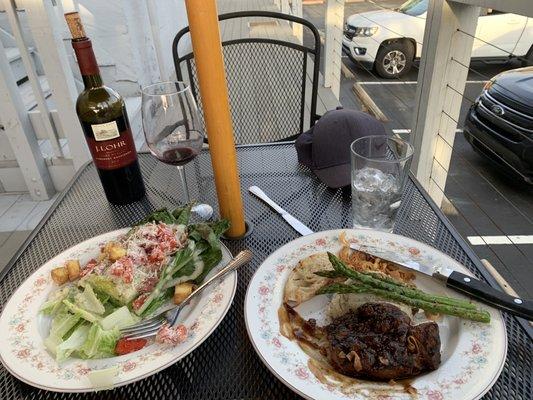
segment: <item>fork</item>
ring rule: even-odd
[[[179,315],[185,306],[197,295],[214,282],[220,279],[230,272],[235,270],[251,261],[253,254],[250,250],[244,250],[239,253],[223,268],[212,277],[203,283],[178,305],[171,305],[162,310],[155,316],[151,318],[134,325],[121,329],[122,337],[129,340],[138,339],[148,337],[155,335],[164,323],[168,323],[171,327],[175,326]]]

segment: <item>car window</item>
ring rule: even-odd
[[[427,11],[428,5],[429,0],[410,0],[401,5],[398,11],[408,15],[415,16],[421,15]]]

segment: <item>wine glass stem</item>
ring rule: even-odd
[[[190,203],[190,197],[187,182],[185,173],[184,166],[177,166],[177,168],[180,178],[185,197],[185,201],[187,204]]]

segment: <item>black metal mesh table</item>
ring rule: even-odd
[[[2,365],[0,369],[0,399],[72,399],[76,398],[131,399],[285,399],[297,397],[271,374],[255,353],[247,336],[244,321],[243,308],[246,289],[253,272],[272,251],[298,236],[281,218],[260,201],[248,194],[246,188],[257,184],[278,202],[315,231],[350,226],[350,193],[341,190],[333,191],[318,182],[309,170],[298,165],[293,144],[269,145],[239,147],[238,154],[246,217],[255,226],[252,234],[242,240],[225,242],[233,253],[248,247],[255,253],[253,263],[239,272],[238,289],[232,306],[223,322],[201,346],[188,356],[168,369],[141,381],[111,391],[81,395],[74,395],[46,392],[26,385],[10,375]],[[95,170],[92,163],[81,170],[7,268],[0,282],[0,304],[4,304],[16,288],[36,269],[51,257],[79,242],[104,232],[128,226],[155,208],[174,205],[180,197],[177,173],[172,167],[161,164],[149,155],[143,153],[140,158],[148,196],[141,202],[125,206],[112,206],[106,200]],[[409,181],[400,213],[397,232],[434,246],[461,262],[479,277],[483,277],[482,266],[437,208],[428,199],[415,182]],[[485,398],[490,399],[531,399],[532,389],[531,339],[516,319],[506,316],[509,345],[508,357],[500,378]],[[209,155],[205,151],[196,160],[186,167],[192,196],[216,206],[216,197]]]

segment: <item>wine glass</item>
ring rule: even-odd
[[[184,166],[195,158],[202,149],[204,136],[201,127],[196,104],[189,85],[183,82],[160,82],[142,88],[142,121],[146,142],[152,154],[164,163],[176,166],[182,183],[186,203],[190,203],[190,196],[185,175]],[[203,219],[209,219],[213,213],[212,207],[206,204],[198,204],[193,207],[192,211]]]

